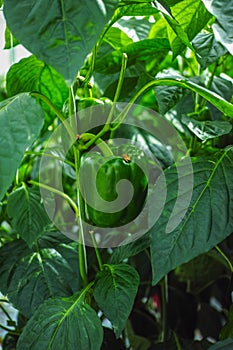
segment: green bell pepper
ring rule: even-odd
[[[81,192],[85,205],[85,220],[92,225],[100,227],[118,227],[127,224],[136,218],[140,213],[144,205],[148,189],[147,160],[143,151],[132,145],[123,145],[113,149],[114,155],[105,157],[101,153],[95,152],[89,152],[81,158],[80,174],[79,179]],[[129,180],[123,182],[120,180]],[[117,190],[121,191],[118,194]]]

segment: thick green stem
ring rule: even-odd
[[[124,79],[126,67],[128,58],[125,52],[122,55],[122,60],[121,69],[118,82],[117,87],[114,98],[113,102],[114,102],[112,106],[109,114],[105,124],[102,130],[84,146],[88,149],[90,147],[107,132],[110,130],[110,124],[112,120],[114,114],[115,108],[115,103],[118,101],[122,87]]]
[[[167,78],[161,78],[163,79],[158,79],[151,81],[144,86],[135,94],[127,105],[124,109],[114,121],[115,126],[111,130],[116,130],[121,124],[124,121],[133,105],[140,96],[144,94],[147,90],[156,86],[176,86],[188,89],[196,93],[197,93],[211,103],[223,113],[229,117],[233,118],[233,104],[227,101],[219,95],[211,91],[211,92],[207,89],[192,82],[184,80],[173,79]]]
[[[81,140],[88,143],[85,144],[85,146],[81,147],[81,151],[86,150],[89,148],[88,146],[91,141],[93,145],[95,143],[105,156],[111,156],[113,155],[112,151],[105,141],[104,143],[104,141],[99,137],[96,137],[99,135],[95,135],[90,133],[85,133],[80,136],[80,140]]]

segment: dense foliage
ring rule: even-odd
[[[32,54],[11,66],[1,87],[0,98],[0,291],[18,311],[18,320],[12,320],[5,310],[3,300],[1,307],[8,318],[7,323],[0,326],[8,332],[3,340],[3,349],[32,350],[86,350],[111,349],[158,350],[233,349],[232,267],[233,253],[233,151],[232,147],[233,91],[233,16],[233,0],[160,0],[156,1],[136,0],[54,0],[6,0],[0,1],[7,24],[5,35],[5,50],[22,43]],[[102,180],[109,168],[108,163],[99,175],[102,194],[109,203],[116,198],[115,189],[121,177],[132,182],[136,195],[128,210],[119,210],[119,217],[112,215],[112,219],[89,208],[81,191],[79,172],[83,157],[90,162],[84,175],[91,172],[97,161],[87,154],[95,146],[98,150],[98,162],[105,155],[111,163],[110,180]],[[117,226],[127,223],[127,233],[137,234],[139,227],[129,225],[144,205],[139,201],[152,192],[143,225],[148,221],[148,230],[134,239],[119,234]],[[152,156],[146,167],[138,168],[125,150],[123,160],[115,140],[120,137]],[[100,245],[94,228],[100,224],[105,229],[112,228]],[[133,118],[129,126],[124,123],[130,113]],[[64,213],[70,218],[66,223],[61,220]],[[112,183],[113,193],[105,192]],[[85,216],[94,225],[85,224]],[[65,225],[68,234],[64,234],[61,225]],[[76,226],[69,226],[71,222],[76,222]],[[84,190],[88,192],[88,182]]]

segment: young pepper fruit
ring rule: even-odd
[[[90,152],[83,156],[81,160],[80,173],[79,179],[81,192],[85,205],[85,220],[94,226],[103,227],[118,227],[127,224],[136,218],[140,213],[144,205],[148,189],[147,162],[144,152],[133,145],[123,145],[113,148],[114,156],[104,156],[100,153],[96,152]],[[121,192],[118,188],[121,184]],[[120,180],[129,180],[123,182]]]

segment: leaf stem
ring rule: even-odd
[[[5,308],[1,305],[0,306],[0,307],[3,312],[7,317],[10,321],[14,321],[13,320],[10,315]]]
[[[164,342],[166,340],[167,334],[167,311],[168,293],[168,285],[167,274],[163,279],[161,283],[161,296],[162,300],[161,315],[162,316],[161,331],[160,338],[161,342]]]
[[[95,135],[90,133],[85,133],[80,136],[80,140],[81,140],[88,143],[85,144],[85,146],[81,147],[81,150],[86,150],[90,147],[89,144],[91,144],[91,145],[95,143],[105,156],[112,156],[113,154],[112,150],[111,149],[107,144],[107,143],[103,141],[100,137],[97,136],[100,134]],[[90,140],[89,141],[89,142],[86,141]]]
[[[33,97],[36,97],[43,101],[56,115],[58,118],[64,125],[67,131],[71,138],[71,140],[75,140],[75,130],[73,130],[67,120],[64,116],[62,112],[58,110],[54,104],[44,95],[38,92],[32,92],[29,94]]]
[[[79,186],[79,177],[80,157],[80,151],[75,148],[77,147],[73,146],[73,149],[75,161],[76,174],[77,192],[77,201],[79,210],[79,214],[77,217],[77,219],[79,223],[80,232],[79,245],[78,250],[79,248],[79,265],[80,273],[83,283],[85,287],[88,283],[87,273],[88,269],[87,264],[87,260],[85,244],[84,229],[82,219],[84,216],[84,210],[83,201],[80,193]]]
[[[0,324],[0,328],[6,331],[11,334],[16,335],[20,335],[20,332],[16,330],[13,330]]]
[[[42,151],[40,152],[31,151],[27,151],[23,154],[27,155],[44,156],[59,160],[69,165],[74,168],[75,166],[76,165],[72,162],[68,160],[61,158],[63,157],[56,156],[52,154],[47,153]]]
[[[79,212],[78,208],[76,204],[67,194],[56,189],[52,187],[45,184],[39,183],[33,180],[29,180],[28,183],[34,185],[38,187],[41,187],[51,192],[59,195],[68,201],[71,206],[74,210],[76,215],[79,216]]]
[[[103,269],[103,264],[100,254],[97,244],[94,233],[94,231],[90,231],[89,233],[90,233],[95,251],[98,263],[100,270],[101,272]]]
[[[126,53],[123,53],[122,56],[122,60],[121,69],[118,82],[116,91],[115,93],[113,102],[114,102],[112,106],[109,114],[105,124],[102,130],[92,139],[85,145],[86,150],[87,149],[90,147],[108,131],[110,130],[110,124],[112,120],[113,115],[115,110],[115,104],[118,100],[122,87],[124,79],[125,72],[128,58]]]
[[[221,111],[221,112],[230,117],[233,118],[233,104],[227,101],[219,95],[214,92],[207,89],[192,82],[186,80],[167,78],[162,78],[160,79],[156,79],[147,83],[135,94],[127,105],[119,115],[114,121],[114,123],[118,123],[110,130],[116,130],[125,119],[128,113],[133,106],[137,99],[149,89],[155,86],[177,86],[188,89],[198,94],[203,97]]]
[[[228,265],[231,272],[232,274],[233,272],[233,267],[230,261],[223,251],[218,247],[220,246],[215,246],[215,248],[222,257],[224,258]]]

